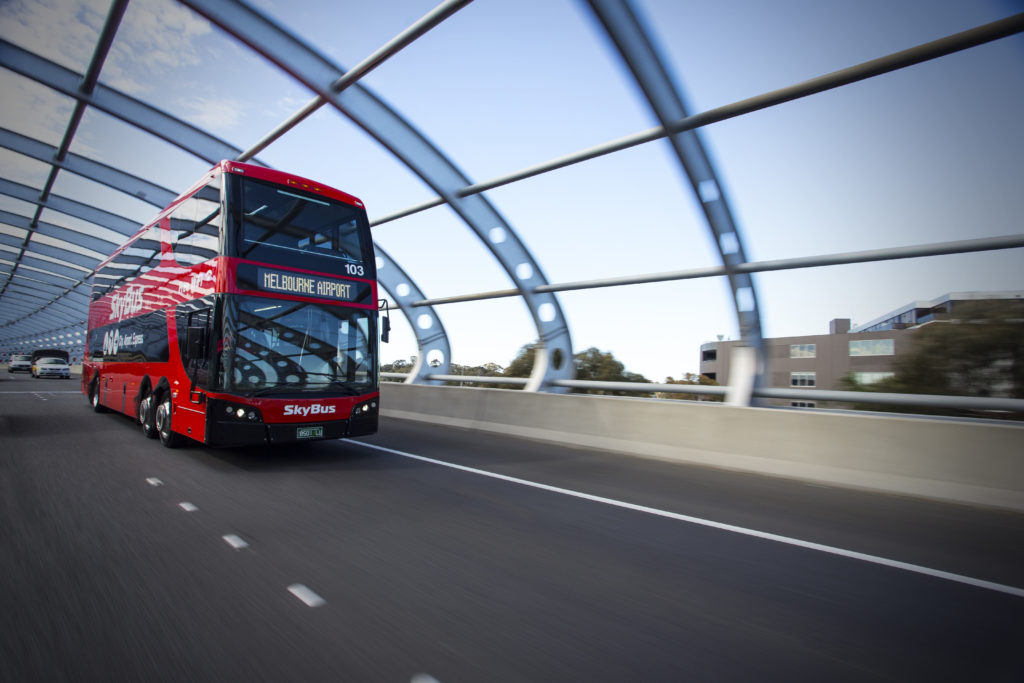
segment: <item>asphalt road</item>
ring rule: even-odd
[[[124,416],[92,413],[74,381],[0,376],[0,681],[442,681],[1024,681],[1024,515],[691,467],[385,419],[380,434],[353,442],[323,442],[292,449],[164,449]]]

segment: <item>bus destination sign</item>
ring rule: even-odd
[[[363,304],[372,304],[372,295],[370,283],[358,281],[336,279],[312,274],[281,270],[241,262],[237,269],[238,285],[246,289],[322,299],[339,302]]]

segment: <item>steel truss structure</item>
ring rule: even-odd
[[[81,351],[91,276],[102,257],[119,245],[109,234],[128,237],[140,226],[130,219],[51,192],[59,173],[69,173],[131,195],[161,209],[184,188],[168,188],[68,151],[84,114],[91,106],[211,164],[223,158],[251,160],[322,106],[332,106],[382,145],[435,192],[437,198],[372,221],[376,226],[438,206],[448,205],[499,264],[513,285],[507,289],[431,299],[416,285],[409,273],[378,246],[379,283],[406,317],[416,337],[419,363],[403,380],[414,384],[466,380],[449,374],[452,348],[436,306],[515,296],[525,303],[536,331],[537,351],[530,379],[493,378],[505,384],[520,384],[527,391],[563,392],[575,387],[724,394],[735,404],[749,404],[761,397],[803,398],[807,391],[764,389],[767,370],[757,292],[751,274],[759,272],[1024,247],[1024,235],[760,262],[747,261],[742,236],[698,130],[704,126],[897,70],[1024,31],[1024,13],[709,111],[691,113],[647,30],[627,0],[587,0],[587,6],[634,77],[659,125],[652,129],[476,184],[459,169],[455,162],[390,105],[358,81],[370,71],[469,4],[472,0],[448,0],[350,70],[345,70],[247,4],[233,0],[180,0],[187,6],[272,63],[316,95],[309,103],[245,151],[100,82],[100,74],[130,0],[113,0],[89,63],[81,74],[0,39],[0,66],[73,99],[75,104],[60,145],[53,146],[15,131],[0,127],[0,147],[50,166],[49,176],[41,189],[0,178],[0,193],[35,207],[30,216],[0,210],[0,223],[24,232],[21,238],[0,232],[0,245],[7,246],[0,268],[0,349],[9,353],[45,341]],[[669,143],[701,208],[721,262],[704,268],[566,283],[551,283],[519,234],[486,197],[487,191],[561,168],[658,140]],[[738,327],[751,359],[721,387],[593,383],[573,379],[571,334],[557,292],[704,277],[725,277],[729,281]],[[107,229],[89,234],[40,221],[44,208]],[[995,406],[996,399],[947,399],[945,405]],[[915,403],[915,398],[880,395],[880,403]],[[53,238],[78,247],[78,252],[60,248],[36,238]],[[1024,410],[1024,401],[1001,400],[1001,409]]]

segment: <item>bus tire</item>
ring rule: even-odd
[[[171,397],[169,393],[164,393],[160,397],[156,406],[154,421],[161,444],[167,448],[176,448],[183,443],[183,437],[172,430],[172,410]]]
[[[144,434],[147,438],[154,439],[158,437],[158,433],[154,418],[154,396],[152,392],[146,390],[140,400],[138,407],[138,420]]]
[[[92,409],[95,413],[104,413],[109,411],[101,404],[99,398],[99,382],[98,378],[92,382],[89,393],[89,398]]]

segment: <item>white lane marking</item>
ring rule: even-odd
[[[181,502],[178,506],[187,512],[193,512],[198,510],[198,507],[193,504],[189,502]]]
[[[47,401],[48,399],[37,393],[33,393],[33,397],[34,396],[38,399],[43,401]]]
[[[349,441],[349,443],[401,456],[551,492],[712,528],[804,548],[929,576],[1024,598],[1024,589],[913,564],[873,555],[709,520],[557,487],[417,455],[360,441]]]
[[[0,396],[12,394],[30,394],[37,395],[40,393],[36,391],[0,391]],[[81,394],[81,392],[72,390],[73,391],[49,391],[43,392],[49,395],[60,394]]]
[[[440,681],[434,677],[428,674],[424,673],[417,673],[410,678],[410,683],[440,683]]]
[[[146,478],[146,482],[155,487],[158,486],[162,486],[163,482],[159,479],[154,477]]]
[[[222,537],[224,541],[225,541],[235,549],[238,550],[248,547],[249,544],[244,540],[238,536],[234,534],[229,534]]]
[[[287,587],[289,591],[309,607],[318,607],[325,604],[325,600],[309,588],[302,584],[294,584]]]

